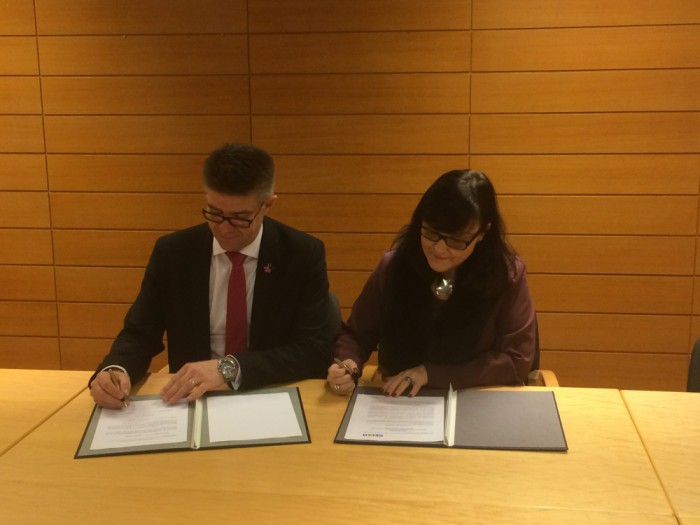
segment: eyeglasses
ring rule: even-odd
[[[440,240],[444,240],[446,245],[450,248],[458,250],[466,250],[480,234],[482,230],[478,230],[470,239],[466,240],[448,236],[442,234],[425,226],[422,226],[420,231],[422,236],[435,243],[439,242]]]
[[[223,223],[224,221],[228,222],[230,226],[241,228],[249,228],[264,206],[265,204],[263,201],[257,211],[250,219],[233,216],[226,216],[209,210],[205,208],[201,209],[202,214],[207,221],[219,224]]]

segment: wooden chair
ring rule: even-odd
[[[700,337],[695,342],[692,350],[688,372],[687,385],[687,392],[700,392]]]

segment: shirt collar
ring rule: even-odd
[[[259,254],[261,242],[263,231],[263,226],[262,224],[257,236],[253,241],[239,251],[241,253],[248,257],[251,257],[256,259],[259,258]],[[215,257],[218,255],[225,253],[225,251],[218,242],[214,236],[213,239],[213,243],[212,256]]]

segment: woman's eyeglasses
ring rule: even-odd
[[[444,235],[426,226],[422,226],[420,231],[422,236],[435,243],[439,242],[440,240],[444,240],[446,245],[450,248],[458,250],[466,250],[480,234],[482,230],[478,230],[470,239],[466,240]]]

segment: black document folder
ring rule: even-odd
[[[461,391],[424,389],[414,398],[401,397],[397,398],[386,397],[379,387],[358,387],[353,393],[335,439],[336,443],[377,444],[487,449],[550,451],[567,451],[568,447],[561,422],[554,391],[510,391],[467,389]]]

